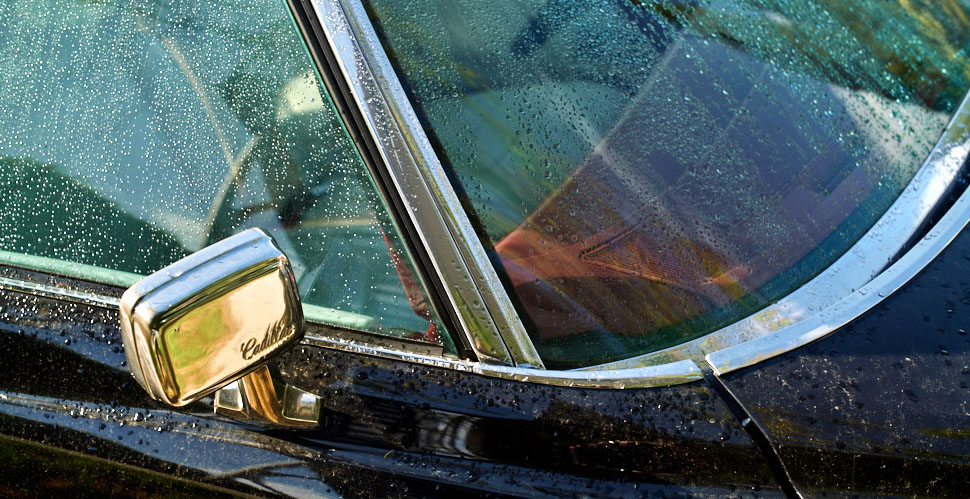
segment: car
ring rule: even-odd
[[[346,0],[140,1],[8,0],[0,8],[0,377],[0,441],[4,495],[455,496],[660,496],[730,497],[856,495],[963,497],[970,468],[970,246],[967,159],[970,154],[970,7],[957,0],[931,2],[534,0],[525,2]]]

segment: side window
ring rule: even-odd
[[[0,6],[0,158],[0,261],[123,285],[233,233],[258,225],[271,233],[292,260],[308,319],[360,330],[442,344],[447,352],[454,348],[432,311],[421,285],[367,173],[317,77],[283,3],[277,0],[136,2],[132,1],[14,0]]]

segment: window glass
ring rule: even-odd
[[[309,319],[385,334],[452,346],[432,310],[375,189],[317,77],[284,3],[277,0],[223,1],[130,1],[22,0],[0,4],[0,219],[0,256],[4,261],[125,285],[219,239],[256,225],[269,231],[291,259]]]
[[[570,0],[478,2],[471,0],[366,0],[379,32],[423,121],[494,258],[546,366],[581,367],[654,351],[695,338],[749,315],[802,285],[844,253],[885,211],[921,165],[967,90],[970,13],[961,1],[711,0]]]

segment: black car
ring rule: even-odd
[[[914,1],[539,0],[523,2],[344,0],[10,0],[0,5],[0,436],[1,494],[384,496],[966,496],[970,485],[970,245],[966,158],[970,155],[970,5],[960,0]]]

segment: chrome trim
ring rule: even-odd
[[[703,373],[696,363],[690,360],[684,360],[663,365],[598,371],[552,370],[505,366],[422,355],[375,347],[371,345],[336,338],[311,335],[306,335],[301,343],[310,346],[339,350],[353,353],[448,369],[495,378],[546,385],[599,389],[629,389],[668,386],[703,380]]]
[[[970,153],[970,93],[964,99],[932,151],[898,198],[866,234],[830,266],[812,280],[775,303],[737,322],[695,340],[637,357],[586,368],[588,370],[625,368],[666,363],[689,358],[700,364],[710,361],[715,373],[725,373],[785,352],[823,336],[865,312],[862,303],[872,307],[879,302],[871,299],[876,292],[887,292],[882,283],[889,279],[898,284],[888,292],[894,291],[932,260],[946,246],[938,244],[929,246],[922,240],[894,264],[887,268],[903,247],[916,236],[927,219],[939,205],[942,196],[959,176]],[[967,222],[963,207],[965,194],[932,229],[931,234],[945,234],[947,243]],[[899,275],[910,272],[901,282]],[[869,299],[859,299],[869,292]]]
[[[463,331],[481,361],[489,363],[524,365],[541,368],[543,364],[513,306],[438,159],[369,20],[362,4],[357,0],[311,0],[313,9],[357,105],[376,144],[399,197],[419,235],[420,242],[428,251],[434,270],[443,282],[448,303],[457,312]]]
[[[12,291],[81,304],[117,310],[120,304],[120,298],[96,294],[78,290],[54,286],[4,277],[0,277],[0,290]]]
[[[867,284],[840,301],[801,322],[762,337],[708,354],[706,360],[717,375],[725,374],[787,352],[831,333],[880,303],[884,299],[904,285],[935,258],[965,227],[970,220],[970,190],[966,190],[954,205],[933,228],[909,251],[890,267]],[[960,146],[965,150],[970,144]]]

